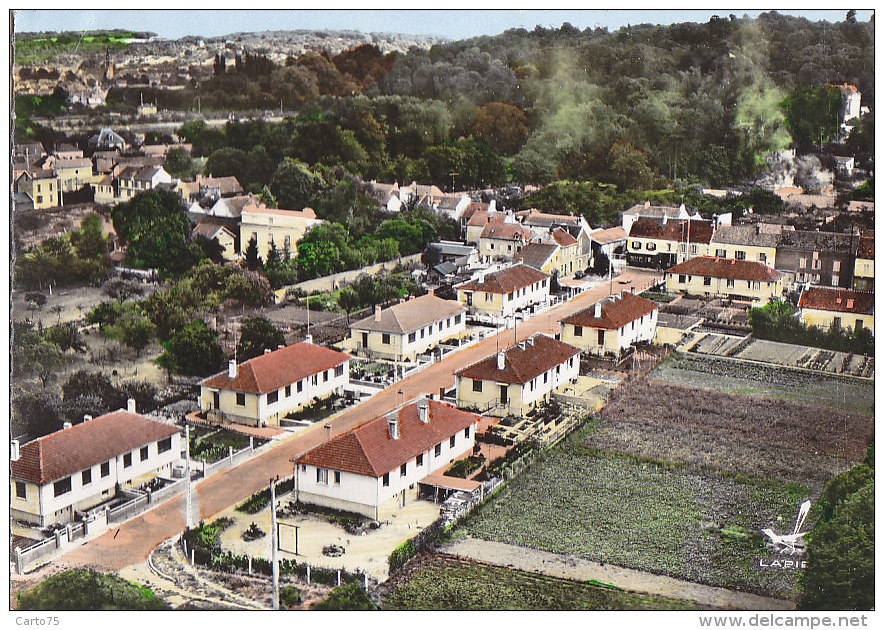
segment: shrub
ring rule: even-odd
[[[289,585],[280,588],[279,593],[279,600],[281,605],[287,608],[292,608],[300,604],[302,600],[301,597],[301,593],[300,589],[293,585]]]
[[[371,610],[378,610],[377,606],[366,591],[360,586],[356,584],[346,584],[341,586],[334,588],[327,599],[313,606],[313,610],[358,610],[362,611]]]

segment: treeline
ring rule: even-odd
[[[833,326],[827,329],[807,325],[796,318],[794,308],[786,302],[772,301],[763,307],[750,309],[749,320],[753,335],[759,338],[788,343],[811,346],[836,351],[863,355],[873,357],[875,347],[873,333],[869,328],[851,329],[843,329]]]

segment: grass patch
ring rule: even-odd
[[[383,608],[391,610],[666,610],[694,608],[691,603],[657,596],[639,595],[593,581],[579,582],[478,563],[461,561],[435,556],[395,586],[385,598]]]
[[[107,49],[118,50],[127,48],[129,39],[137,38],[137,32],[118,32],[89,35],[74,32],[62,33],[52,37],[40,37],[30,38],[16,37],[14,47],[15,63],[21,65],[33,64],[43,62],[62,54],[102,52]]]
[[[249,446],[249,438],[241,434],[223,429],[209,429],[201,427],[193,427],[190,433],[190,449],[191,457],[211,463],[228,456],[230,446],[235,452]]]

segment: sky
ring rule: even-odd
[[[674,10],[540,10],[533,9],[481,10],[415,10],[393,9],[358,10],[152,10],[123,10],[93,9],[89,10],[19,10],[15,12],[15,31],[95,30],[121,28],[153,32],[163,38],[173,39],[188,35],[211,37],[236,32],[307,29],[358,30],[364,32],[386,32],[440,36],[449,39],[461,39],[481,35],[495,35],[509,28],[559,27],[565,21],[580,29],[599,26],[614,30],[624,25],[642,23],[707,22],[712,15],[726,16],[730,14],[755,16],[765,10],[723,9]],[[801,15],[811,20],[843,21],[847,9],[829,10],[779,9],[780,13]],[[868,21],[872,10],[857,10],[857,20]]]

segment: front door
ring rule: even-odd
[[[508,385],[500,385],[500,404],[506,406],[508,403]]]
[[[363,332],[361,333],[362,337],[362,347],[367,348],[368,346],[368,334],[367,332]]]

